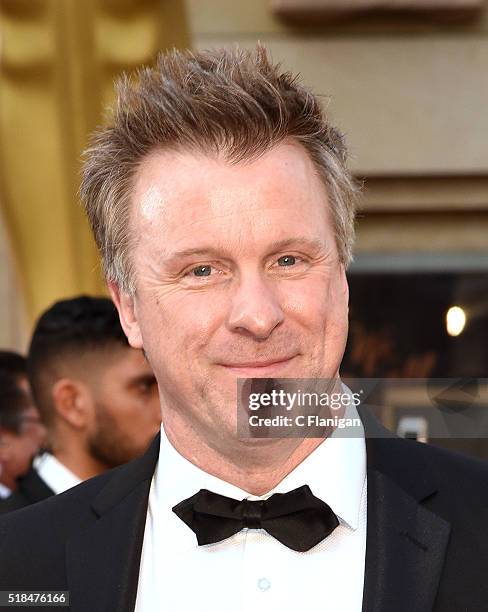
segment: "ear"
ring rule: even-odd
[[[132,296],[121,290],[117,283],[109,281],[108,286],[111,297],[118,311],[121,325],[127,337],[129,343],[133,348],[140,349],[144,348],[141,334],[135,311],[134,300]]]
[[[92,397],[90,392],[86,386],[81,382],[67,378],[63,378],[55,382],[52,388],[52,398],[55,409],[58,416],[72,427],[76,429],[83,429],[91,422],[94,409]]]

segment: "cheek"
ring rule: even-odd
[[[112,414],[112,416],[120,429],[131,430],[133,431],[134,423],[139,422],[142,411],[137,398],[127,395],[120,401],[117,412]]]
[[[212,339],[219,328],[222,309],[218,299],[208,293],[194,293],[181,296],[173,296],[146,305],[140,322],[144,348],[163,394],[181,393],[192,385],[191,381],[199,378],[200,365],[209,351],[212,344]],[[160,400],[158,395],[155,404],[160,418]]]
[[[225,308],[223,301],[213,292],[198,292],[194,291],[172,296],[149,303],[141,313],[141,328],[145,347],[158,353],[171,349],[177,351],[176,355],[190,351],[196,347],[201,347],[207,344],[210,337],[218,327],[223,319]]]
[[[313,278],[313,282],[307,281],[299,282],[288,291],[284,287],[281,303],[286,314],[310,331],[319,334],[325,331],[330,325],[343,324],[344,314],[347,314],[347,305],[333,286],[333,282],[317,282]]]

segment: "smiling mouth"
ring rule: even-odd
[[[294,356],[263,361],[254,361],[228,364],[224,363],[218,364],[221,366],[230,371],[247,375],[254,374],[267,374],[270,372],[281,369],[291,362],[296,356],[295,354]]]

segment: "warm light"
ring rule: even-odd
[[[466,322],[466,315],[464,311],[461,307],[457,306],[453,306],[448,309],[446,316],[446,326],[448,334],[452,336],[457,336],[461,334],[465,326]]]

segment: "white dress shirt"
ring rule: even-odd
[[[56,457],[46,452],[35,458],[33,462],[33,466],[42,480],[50,487],[55,494],[60,494],[82,482],[76,475],[59,461]]]
[[[0,484],[0,499],[4,499],[8,498],[11,494],[12,492],[10,488],[5,485],[1,483]]]
[[[259,498],[203,471],[181,456],[169,442],[162,427],[159,460],[151,483],[140,568],[135,612],[177,611],[222,612],[275,612],[325,610],[336,612],[360,612],[362,607],[366,537],[367,485],[364,431],[361,425],[360,435],[353,438],[341,436],[339,429],[321,444],[271,491]],[[173,506],[204,488],[228,497],[253,500],[266,499],[274,493],[287,492],[308,483],[313,494],[329,504],[341,522],[331,535],[307,552],[297,552],[288,548],[261,529],[245,529],[225,541],[199,547],[194,532],[171,510]]]

